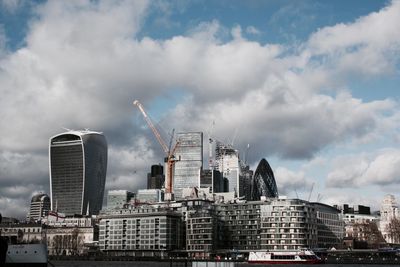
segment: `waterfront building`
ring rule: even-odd
[[[148,175],[147,185],[147,189],[162,189],[163,186],[165,181],[165,177],[163,171],[163,167],[160,163],[159,165],[152,165],[151,167],[151,171]]]
[[[29,213],[28,213],[27,217],[27,221],[31,221],[35,222],[40,221],[43,217],[47,216],[50,209],[50,199],[48,195],[46,194],[41,193],[34,195],[31,200]]]
[[[311,203],[312,207],[314,208],[316,213],[317,231],[317,242],[319,248],[329,248],[336,247],[340,246],[345,234],[345,225],[339,210],[334,207],[321,203]]]
[[[97,214],[102,207],[107,166],[107,145],[106,140],[103,134],[97,132],[87,131],[70,131],[56,135],[50,138],[49,145],[50,175],[50,186],[51,206],[52,210],[62,212],[67,215],[82,214]]]
[[[141,203],[155,203],[163,201],[164,198],[164,194],[162,190],[158,189],[139,189],[136,196],[136,202]]]
[[[0,223],[0,230],[1,236],[6,238],[10,244],[23,243],[40,243],[45,236],[42,225],[39,223]]]
[[[192,258],[204,258],[208,259],[220,248],[220,244],[223,238],[223,230],[221,221],[216,214],[214,205],[206,209],[191,210],[187,213],[186,220],[186,251],[188,252],[188,256]]]
[[[46,232],[46,237],[48,253],[50,255],[83,255],[87,254],[90,248],[94,242],[95,232],[98,232],[97,227],[91,226],[63,226],[61,227],[49,227],[45,230]]]
[[[183,133],[177,133],[177,140],[178,144],[174,155],[177,160],[174,165],[173,182],[173,191],[176,198],[178,199],[182,197],[182,189],[185,188],[200,187],[200,181],[201,171],[203,167],[203,132],[187,132]]]
[[[241,251],[257,250],[261,248],[261,219],[260,206],[265,203],[257,202],[237,201],[239,202],[232,202],[218,203],[216,206],[216,212],[223,226],[223,241],[221,244],[222,248],[227,249]]]
[[[239,163],[239,151],[230,146],[224,144],[220,142],[217,142],[216,145],[215,168],[222,173],[223,178],[227,179],[228,192],[234,192],[237,197],[241,196],[245,194],[239,187],[240,164]]]
[[[318,247],[317,230],[317,222],[315,210],[309,202],[297,199],[288,199],[284,197],[277,199],[271,199],[261,206],[261,249],[274,250],[297,250],[305,247],[312,248]]]
[[[270,198],[274,198],[278,197],[278,191],[274,175],[272,170],[268,162],[263,158],[258,165],[254,174],[251,184],[251,200],[259,200],[263,197]]]
[[[337,246],[341,244],[341,236],[343,236],[343,225],[336,209],[319,203],[310,203],[306,201],[297,199],[289,199],[282,197],[280,198],[262,198],[262,201],[237,201],[233,203],[217,203],[216,206],[217,213],[224,227],[224,248],[228,249],[241,251],[258,250],[293,250],[300,249],[305,247],[314,248],[325,246]]]
[[[137,206],[126,209],[122,209],[119,211],[109,211],[100,215],[100,221],[99,244],[100,250],[109,255],[123,255],[147,257],[158,257],[163,258],[167,256],[169,251],[174,250],[180,250],[184,249],[184,226],[181,213],[168,209],[147,205]]]
[[[130,200],[134,198],[135,194],[132,192],[125,190],[109,190],[107,196],[107,208],[109,209],[118,208],[122,208],[125,204],[129,203]]]

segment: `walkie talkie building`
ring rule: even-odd
[[[69,131],[50,138],[49,147],[49,159],[51,206],[52,210],[61,212],[67,215],[82,214],[98,214],[102,207],[107,167],[107,143],[105,137],[101,133],[90,131]]]

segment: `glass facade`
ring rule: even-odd
[[[267,197],[278,197],[278,191],[276,183],[273,172],[270,166],[266,160],[262,159],[259,164],[254,174],[253,179],[251,185],[251,200],[260,200],[262,196]]]
[[[239,196],[239,176],[240,172],[239,157],[239,152],[231,147],[223,144],[217,141],[216,150],[216,166],[218,170],[222,173],[223,178],[227,180],[228,184],[228,192],[235,192],[235,196]]]
[[[200,178],[203,162],[203,136],[202,132],[191,132],[187,133],[177,133],[177,139],[179,143],[175,153],[175,157],[180,160],[175,163],[174,171],[173,190],[177,198],[181,197],[183,188],[200,187]]]
[[[82,214],[90,213],[88,214],[97,214],[101,210],[104,192],[107,164],[107,144],[104,136],[100,133],[85,131],[71,131],[51,138],[49,147],[51,204],[52,210],[57,210],[67,215]]]

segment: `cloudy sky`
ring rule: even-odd
[[[106,189],[126,189],[134,191],[145,187],[147,174],[151,164],[162,162],[163,153],[139,112],[132,104],[133,99],[140,100],[167,140],[170,131],[211,131],[215,139],[234,144],[254,169],[261,158],[265,157],[273,168],[280,193],[292,197],[321,201],[329,204],[342,203],[371,205],[376,210],[385,194],[391,193],[400,198],[400,111],[400,33],[400,1],[355,0],[351,1],[298,1],[292,0],[210,1],[204,0],[182,1],[50,1],[0,0],[0,212],[5,216],[25,217],[32,194],[49,191],[48,156],[48,141],[51,136],[63,132],[63,127],[71,129],[89,129],[104,132],[109,144],[109,159]]]

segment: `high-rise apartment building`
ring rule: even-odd
[[[222,142],[217,142],[216,147],[216,169],[222,173],[223,178],[227,179],[228,183],[228,192],[235,192],[235,196],[240,196],[244,195],[244,192],[240,192],[239,181],[240,171],[239,156],[239,152],[235,149],[228,145],[224,145]]]
[[[39,221],[44,217],[48,215],[48,211],[50,210],[50,199],[48,195],[46,194],[41,193],[34,195],[31,200],[29,213],[27,217],[27,221]]]
[[[107,141],[102,133],[84,130],[86,131],[70,131],[51,137],[49,143],[50,182],[51,208],[67,215],[82,214],[98,214],[102,207],[107,167]]]
[[[187,132],[185,133],[177,133],[177,140],[179,143],[175,152],[175,157],[180,160],[175,163],[174,171],[173,190],[176,198],[180,198],[182,194],[182,189],[185,188],[196,187],[200,187],[200,180],[201,172],[203,165],[203,132]]]

